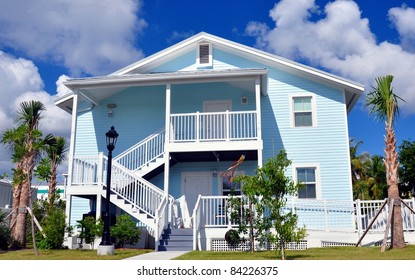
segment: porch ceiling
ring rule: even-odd
[[[257,150],[249,150],[247,151],[222,151],[214,152],[216,151],[196,152],[189,152],[171,153],[172,160],[174,160],[177,162],[196,162],[225,161],[237,161],[241,155],[245,155],[245,160],[258,160]]]
[[[245,155],[245,160],[258,160],[257,150],[249,150],[247,151],[222,151],[216,152],[212,151],[200,152],[174,152],[170,154],[171,156],[170,165],[171,167],[178,163],[183,162],[208,162],[225,161],[229,161],[234,162],[238,160],[242,154]],[[146,180],[150,180],[164,171],[164,164],[143,176]]]

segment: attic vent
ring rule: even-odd
[[[198,64],[202,66],[208,66],[212,64],[211,47],[211,45],[209,44],[201,44],[200,46],[199,44],[198,55]]]

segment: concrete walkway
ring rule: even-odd
[[[131,257],[123,259],[124,260],[169,260],[184,254],[188,252],[189,251],[155,251],[157,252],[152,252]]]

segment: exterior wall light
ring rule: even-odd
[[[113,117],[113,109],[117,107],[115,103],[109,103],[107,104],[108,112],[108,117],[111,117],[109,118]]]

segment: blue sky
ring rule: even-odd
[[[366,0],[353,1],[291,0],[274,1],[240,0],[210,1],[188,0],[177,1],[163,0],[96,0],[80,1],[58,0],[0,0],[0,97],[0,131],[12,126],[18,104],[24,99],[38,99],[48,107],[42,127],[44,131],[69,137],[70,117],[55,107],[52,101],[65,90],[60,83],[67,77],[105,75],[202,31],[282,56],[341,76],[363,84],[369,91],[377,76],[391,74],[395,76],[393,84],[395,92],[407,101],[401,104],[401,114],[396,124],[396,136],[399,144],[403,139],[415,139],[415,81],[414,77],[415,61],[415,0],[402,1],[380,0],[375,2]],[[350,137],[364,142],[360,149],[375,154],[383,154],[384,124],[376,122],[363,107],[363,97],[349,115],[349,129]],[[0,173],[7,172],[11,165],[7,152],[0,147]]]

